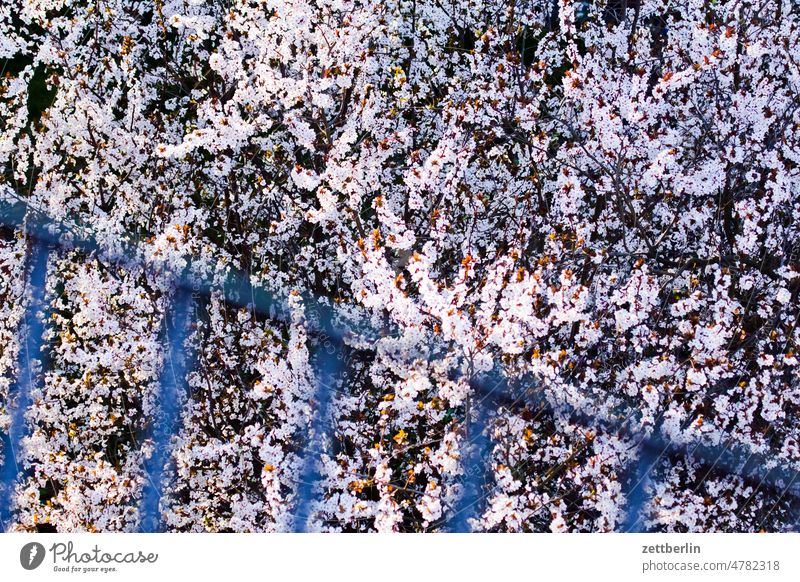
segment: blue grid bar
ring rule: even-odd
[[[47,268],[51,249],[50,245],[34,244],[30,256],[32,268],[28,283],[29,301],[26,307],[19,356],[20,370],[14,388],[9,394],[9,406],[11,406],[11,424],[3,446],[4,460],[0,476],[0,526],[5,532],[12,521],[13,496],[15,487],[23,471],[20,462],[22,442],[27,433],[25,422],[25,412],[32,403],[32,393],[36,385],[36,359],[42,365],[46,356],[43,346],[43,336],[44,330],[41,314],[44,310]],[[16,400],[12,406],[12,399]]]
[[[328,433],[327,428],[329,421],[330,407],[333,396],[337,391],[336,386],[344,372],[347,352],[343,342],[336,336],[323,332],[314,355],[317,361],[317,381],[315,393],[315,406],[308,439],[304,451],[303,464],[298,484],[293,527],[293,531],[299,533],[308,531],[311,518],[311,510],[315,495],[315,489],[322,480],[319,469],[320,458],[325,449]],[[325,309],[321,317],[323,326],[327,332],[333,332],[332,322],[333,316],[331,310]]]
[[[162,532],[160,509],[165,473],[171,449],[170,443],[172,436],[177,433],[180,419],[181,407],[188,395],[186,342],[193,302],[189,293],[184,289],[178,288],[173,299],[171,314],[165,316],[165,333],[169,348],[166,361],[161,373],[160,390],[156,405],[157,411],[152,433],[153,447],[153,454],[145,463],[145,474],[146,478],[141,505],[140,533]]]
[[[633,474],[630,478],[629,488],[624,492],[627,502],[626,518],[620,527],[621,531],[628,533],[639,533],[644,531],[645,519],[644,509],[647,499],[647,488],[650,482],[650,476],[657,463],[662,457],[666,449],[662,449],[659,453],[656,447],[648,446],[639,446],[640,455]]]
[[[472,531],[469,520],[480,516],[492,479],[491,467],[492,443],[488,431],[491,412],[496,408],[498,396],[504,395],[508,387],[506,380],[500,373],[495,372],[487,376],[473,378],[470,383],[471,389],[465,412],[465,441],[463,446],[464,470],[461,496],[445,526],[446,530],[455,533],[467,533]]]

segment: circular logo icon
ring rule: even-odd
[[[20,562],[23,568],[27,570],[33,570],[41,565],[45,557],[45,549],[43,545],[37,542],[30,542],[23,546],[20,552]]]

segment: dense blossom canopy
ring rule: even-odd
[[[178,275],[211,280],[212,294],[194,299],[185,348],[192,360],[163,479],[159,518],[170,531],[286,531],[295,523],[304,464],[312,450],[319,464],[306,524],[322,531],[436,531],[464,512],[475,531],[782,531],[798,521],[794,475],[800,468],[800,301],[800,7],[795,0],[462,0],[8,0],[0,5],[0,203],[26,205],[28,217],[72,225],[47,265],[43,357],[27,410],[10,528],[25,531],[129,531],[138,529],[160,379],[167,362],[164,331]],[[1,230],[0,255],[0,432],[8,433],[21,363],[31,238],[25,224]],[[310,332],[323,304],[332,307],[346,334],[347,358],[317,432],[320,339]],[[235,270],[289,304],[289,316],[279,320],[226,296],[225,277]],[[466,461],[486,439],[478,501],[465,508],[462,502],[473,480]],[[93,251],[69,245],[89,232],[99,247]],[[652,441],[669,444],[652,454]]]

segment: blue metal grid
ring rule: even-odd
[[[136,259],[136,253],[107,254],[84,228],[55,221],[21,204],[0,204],[0,224],[23,228],[31,245],[30,300],[26,308],[26,321],[19,376],[10,396],[12,422],[4,447],[5,458],[0,473],[0,523],[6,528],[12,519],[14,487],[25,474],[25,468],[18,465],[18,450],[25,431],[24,413],[28,406],[36,379],[35,361],[46,357],[42,344],[43,329],[38,312],[44,309],[45,276],[49,254],[54,248],[65,247],[100,254],[105,261],[150,270],[155,268]],[[709,463],[712,468],[741,476],[758,488],[779,494],[779,500],[788,497],[800,509],[800,497],[795,486],[800,471],[778,466],[763,470],[742,471],[746,465],[765,466],[760,460],[728,443],[712,446],[700,444],[680,445],[652,433],[640,434],[630,426],[626,419],[622,421],[594,418],[566,406],[563,414],[588,426],[601,426],[634,439],[639,450],[639,460],[627,481],[628,517],[620,531],[642,531],[646,483],[652,470],[664,456],[691,456]],[[173,274],[174,292],[165,330],[169,346],[169,364],[164,366],[160,383],[159,410],[151,437],[155,451],[145,466],[147,478],[141,504],[141,532],[161,531],[160,502],[172,436],[179,430],[180,405],[186,400],[187,357],[184,352],[186,336],[194,296],[212,294],[211,283],[186,274],[190,269]],[[472,392],[468,416],[461,498],[443,528],[448,531],[466,532],[471,530],[469,519],[479,515],[481,502],[491,493],[490,470],[491,441],[487,433],[491,412],[499,406],[520,404],[549,406],[543,393],[531,379],[522,390],[509,388],[507,379],[499,372],[471,379]],[[347,351],[345,335],[354,331],[336,329],[333,309],[322,307],[317,321],[309,322],[309,332],[317,337],[314,359],[318,370],[314,414],[304,449],[305,456],[298,486],[293,528],[297,532],[308,531],[313,503],[320,480],[318,459],[325,447],[331,400],[346,369]],[[247,308],[285,322],[289,321],[289,306],[261,288],[252,285],[247,273],[231,272],[223,286],[222,293],[226,303]],[[374,334],[378,332],[365,324],[363,329]]]

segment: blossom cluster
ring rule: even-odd
[[[25,414],[21,475],[14,487],[13,528],[28,531],[135,531],[154,445],[168,447],[160,507],[161,526],[170,531],[286,531],[296,526],[309,457],[317,473],[303,526],[320,531],[438,531],[464,516],[474,531],[784,531],[800,514],[794,475],[800,468],[800,100],[800,6],[791,0],[740,1],[672,0],[468,0],[447,5],[431,0],[10,0],[0,7],[0,201],[62,226],[63,249],[50,256],[43,323],[46,353]],[[0,432],[8,434],[24,327],[31,234],[23,225],[0,232]],[[165,321],[183,276],[210,282],[210,293],[193,296],[178,430],[167,444],[151,439],[160,385],[169,367]],[[343,332],[344,370],[330,386],[318,366],[327,343],[318,320],[324,303]],[[232,272],[290,305],[279,319],[230,289]],[[480,500],[469,508],[463,502],[477,480]],[[470,461],[486,440],[479,477]],[[90,236],[96,250],[69,246]]]

